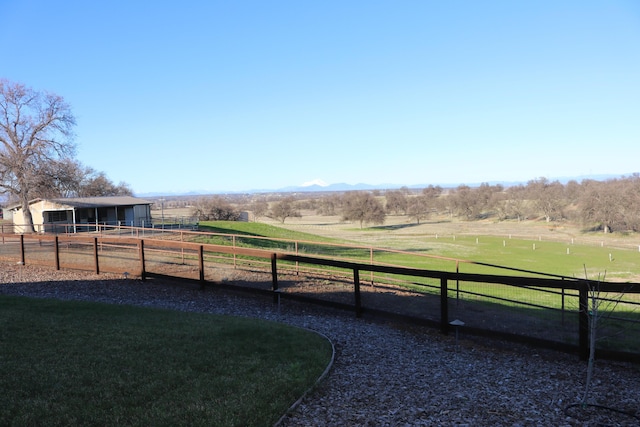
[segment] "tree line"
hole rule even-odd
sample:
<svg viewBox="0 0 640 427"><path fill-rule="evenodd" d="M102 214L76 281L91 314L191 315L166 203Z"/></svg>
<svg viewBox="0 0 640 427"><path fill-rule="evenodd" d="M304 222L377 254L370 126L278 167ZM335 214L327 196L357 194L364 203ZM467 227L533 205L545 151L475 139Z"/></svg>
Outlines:
<svg viewBox="0 0 640 427"><path fill-rule="evenodd" d="M630 176L600 181L587 179L580 182L572 180L564 184L544 178L532 180L525 184L504 188L499 185L493 186L485 184L473 189L466 186L459 186L441 200L441 207L452 214L470 220L493 217L499 220L513 219L517 220L542 218L545 222L564 221L572 221L582 224L590 230L607 232L618 231L640 232L640 174L636 173Z"/></svg>
<svg viewBox="0 0 640 427"><path fill-rule="evenodd" d="M361 227L365 224L383 224L387 215L403 216L418 224L434 216L446 216L466 221L493 219L498 221L535 219L550 222L571 221L582 224L589 230L606 232L621 231L640 232L640 174L601 181L587 179L580 182L573 180L565 184L545 178L534 179L524 184L507 187L485 183L475 187L464 185L447 189L432 185L418 190L405 187L397 189L370 191L356 191L318 195L311 193L255 195L247 199L233 201L231 196L218 196L203 199L194 209L200 219L233 219L239 217L239 211L243 209L251 211L255 220L268 216L283 223L289 218L301 217L303 211L314 211L316 215L340 216L343 221L357 222Z"/></svg>
<svg viewBox="0 0 640 427"><path fill-rule="evenodd" d="M413 218L417 223L435 214L444 214L464 220L471 221L492 218L499 220L508 220L541 219L548 222L571 221L582 224L590 230L607 232L618 231L640 232L640 174L601 181L588 179L580 181L572 180L565 184L542 177L523 184L506 187L484 183L477 187L463 185L447 190L437 187L429 187L414 195L406 189L390 190L385 195L387 213L403 214Z"/></svg>
<svg viewBox="0 0 640 427"><path fill-rule="evenodd" d="M45 91L37 91L20 83L12 82L6 79L0 79L0 195L8 196L9 201L20 204L24 213L24 218L31 231L34 231L33 221L29 208L29 201L38 198L74 197L86 197L120 195L132 195L132 190L125 182L115 184L103 173L81 164L75 157L74 129L76 122L69 105L61 96Z"/></svg>
<svg viewBox="0 0 640 427"><path fill-rule="evenodd" d="M629 176L601 181L588 179L580 181L572 180L565 184L542 177L523 184L506 187L484 183L477 187L463 185L446 190L436 187L425 188L419 195L412 195L404 189L392 190L385 195L387 210L411 216L417 222L433 214L439 213L470 221L491 218L498 220L508 220L541 219L547 222L572 221L579 223L592 230L599 230L604 232L621 231L640 232L640 173Z"/></svg>

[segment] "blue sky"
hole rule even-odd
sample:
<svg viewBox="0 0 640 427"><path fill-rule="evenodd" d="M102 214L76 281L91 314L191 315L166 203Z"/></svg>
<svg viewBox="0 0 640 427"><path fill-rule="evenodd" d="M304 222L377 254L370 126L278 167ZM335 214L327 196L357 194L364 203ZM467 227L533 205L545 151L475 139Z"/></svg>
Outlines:
<svg viewBox="0 0 640 427"><path fill-rule="evenodd" d="M114 180L128 182L136 193L206 191L215 192L281 188L320 179L328 183L402 184L474 183L602 174L620 175L640 171L640 2L634 0L526 1L354 1L100 1L0 0L0 77L59 94L70 103L77 120L78 159Z"/></svg>

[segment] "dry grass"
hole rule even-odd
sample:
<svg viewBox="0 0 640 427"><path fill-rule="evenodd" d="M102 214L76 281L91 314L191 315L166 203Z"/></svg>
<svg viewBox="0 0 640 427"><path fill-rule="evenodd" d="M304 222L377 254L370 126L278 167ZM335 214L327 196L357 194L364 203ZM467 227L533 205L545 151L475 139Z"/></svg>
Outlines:
<svg viewBox="0 0 640 427"><path fill-rule="evenodd" d="M585 231L581 225L566 221L548 223L541 218L521 221L510 220L501 222L495 219L472 221L464 221L444 215L432 216L418 225L410 217L399 215L388 215L383 225L370 225L360 229L357 223L342 221L340 215L326 216L318 215L312 210L303 210L301 218L287 218L284 223L267 217L259 218L261 222L297 231L310 233L325 237L347 240L355 243L396 249L409 250L414 249L417 237L432 237L437 235L442 237L463 236L488 236L560 242L636 250L640 247L640 236L617 233L608 234ZM164 208L165 217L183 216L189 214L189 208ZM154 211L154 215L160 214Z"/></svg>
<svg viewBox="0 0 640 427"><path fill-rule="evenodd" d="M377 244L383 242L390 247L398 247L411 248L412 242L416 237L436 235L446 237L455 235L466 236L498 236L547 241L572 242L576 244L597 245L628 249L637 248L640 244L640 237L615 233L609 234L586 232L579 225L567 222L556 222L548 223L540 219L521 221L499 221L495 220L463 221L445 216L432 217L418 225L407 216L388 215L383 225L371 226L360 229L358 224L350 222L342 222L340 216L321 216L312 211L302 211L302 218L289 218L283 223L267 218L260 219L267 223L298 231L304 231L328 237L351 240L367 244Z"/></svg>

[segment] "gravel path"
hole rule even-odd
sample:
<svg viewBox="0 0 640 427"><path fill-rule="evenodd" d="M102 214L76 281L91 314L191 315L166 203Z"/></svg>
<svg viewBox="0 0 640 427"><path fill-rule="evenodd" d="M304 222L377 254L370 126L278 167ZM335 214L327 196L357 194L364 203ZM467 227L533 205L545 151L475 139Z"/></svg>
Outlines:
<svg viewBox="0 0 640 427"><path fill-rule="evenodd" d="M474 339L461 335L459 345L455 346L455 338L441 336L436 330L358 319L351 314L285 301L279 310L267 298L209 289L203 292L192 286L151 281L143 282L107 275L54 270L31 266L25 267L2 263L0 267L0 294L66 299L88 300L193 311L257 317L312 329L329 336L336 348L336 360L329 376L283 419L283 426L627 426L640 425L640 366L598 360L589 402L636 414L637 418L601 408L564 408L578 402L583 393L586 365L575 356L496 341Z"/></svg>

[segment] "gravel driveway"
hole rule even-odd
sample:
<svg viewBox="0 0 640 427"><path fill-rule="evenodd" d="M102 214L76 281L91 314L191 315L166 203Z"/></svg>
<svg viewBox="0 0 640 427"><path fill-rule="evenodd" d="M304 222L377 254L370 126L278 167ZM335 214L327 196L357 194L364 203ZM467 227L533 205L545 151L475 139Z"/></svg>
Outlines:
<svg viewBox="0 0 640 427"><path fill-rule="evenodd" d="M629 426L640 425L640 365L598 361L588 402L613 408L577 407L566 410L567 406L578 403L584 391L587 364L576 356L497 341L461 336L457 346L453 336L446 337L431 329L405 326L393 323L354 318L353 314L285 301L279 309L268 298L212 289L202 291L190 285L156 281L143 282L104 274L98 276L85 272L56 271L46 268L0 263L0 294L95 301L254 317L305 327L323 333L333 341L336 349L335 363L327 378L300 402L282 421L283 426ZM626 411L636 416L625 415L615 411Z"/></svg>

